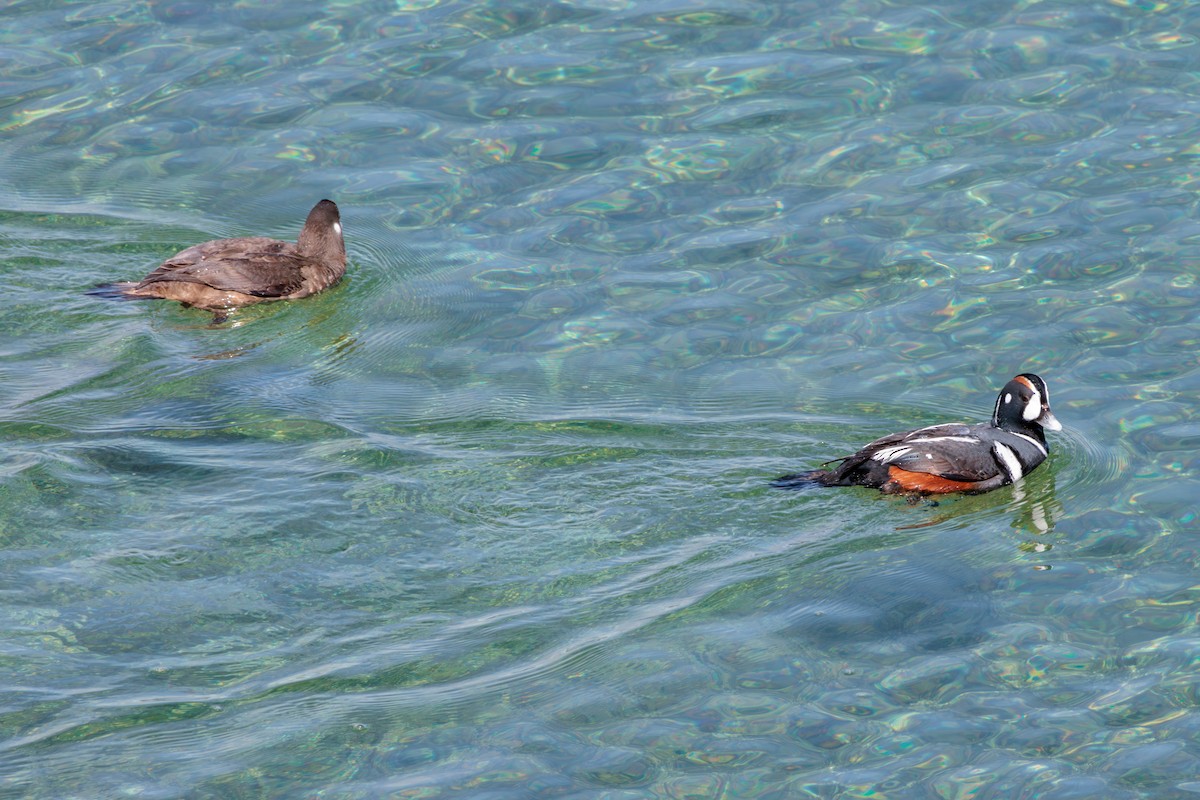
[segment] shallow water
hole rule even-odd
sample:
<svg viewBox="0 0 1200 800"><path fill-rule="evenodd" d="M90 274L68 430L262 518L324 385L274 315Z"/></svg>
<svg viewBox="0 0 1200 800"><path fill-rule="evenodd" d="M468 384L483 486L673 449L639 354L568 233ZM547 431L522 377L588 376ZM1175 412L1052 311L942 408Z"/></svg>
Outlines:
<svg viewBox="0 0 1200 800"><path fill-rule="evenodd" d="M0 9L0 230L6 285L0 307L0 787L3 797L1192 798L1200 791L1198 512L1200 234L1194 190L1200 185L1200 10L1179 2L753 2L749 0L70 3L28 0ZM1022 370L1045 376L1064 432L1051 435L1052 458L1016 488L916 505L866 491L775 492L766 483L902 427L988 418L999 385ZM212 237L257 234L290 238L321 196L340 203L352 263L346 283L307 301L248 308L223 325L176 305L107 302L83 293L96 283L137 277L180 248Z"/></svg>

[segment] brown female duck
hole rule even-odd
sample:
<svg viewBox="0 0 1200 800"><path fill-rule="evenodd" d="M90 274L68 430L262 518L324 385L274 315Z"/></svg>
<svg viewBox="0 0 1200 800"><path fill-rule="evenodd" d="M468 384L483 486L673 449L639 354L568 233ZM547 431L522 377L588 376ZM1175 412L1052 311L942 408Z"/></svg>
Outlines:
<svg viewBox="0 0 1200 800"><path fill-rule="evenodd" d="M228 310L262 302L297 299L319 292L337 283L346 271L346 253L338 208L331 200L323 199L313 207L295 244L263 237L246 237L209 241L188 248L169 258L140 281L109 284L93 290L95 294L133 299L168 299L221 315Z"/></svg>

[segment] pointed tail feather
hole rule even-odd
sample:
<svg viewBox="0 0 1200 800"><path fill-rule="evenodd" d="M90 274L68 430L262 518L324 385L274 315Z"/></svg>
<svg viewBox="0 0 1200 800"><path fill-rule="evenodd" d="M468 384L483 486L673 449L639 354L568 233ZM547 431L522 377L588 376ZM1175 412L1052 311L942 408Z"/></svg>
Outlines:
<svg viewBox="0 0 1200 800"><path fill-rule="evenodd" d="M117 283L101 284L85 291L86 294L115 300L133 300L146 299L137 295L130 294L128 291L137 285L133 282L115 282Z"/></svg>
<svg viewBox="0 0 1200 800"><path fill-rule="evenodd" d="M823 470L814 470L806 472L785 475L771 481L770 486L782 489L803 489L816 486L824 486L828 485L825 480L831 473Z"/></svg>

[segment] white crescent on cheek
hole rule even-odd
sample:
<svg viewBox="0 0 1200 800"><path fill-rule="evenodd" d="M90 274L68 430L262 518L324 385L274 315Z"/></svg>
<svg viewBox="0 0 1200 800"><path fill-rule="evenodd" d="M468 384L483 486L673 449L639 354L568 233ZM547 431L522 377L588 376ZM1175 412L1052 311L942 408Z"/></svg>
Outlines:
<svg viewBox="0 0 1200 800"><path fill-rule="evenodd" d="M1042 412L1040 393L1035 390L1030 398L1026 403L1022 416L1025 421L1032 421L1038 418Z"/></svg>

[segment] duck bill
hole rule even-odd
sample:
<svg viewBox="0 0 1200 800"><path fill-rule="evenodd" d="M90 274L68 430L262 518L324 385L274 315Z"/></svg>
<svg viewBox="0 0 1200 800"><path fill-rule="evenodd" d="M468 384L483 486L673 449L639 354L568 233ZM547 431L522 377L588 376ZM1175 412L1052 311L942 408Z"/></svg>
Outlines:
<svg viewBox="0 0 1200 800"><path fill-rule="evenodd" d="M1035 421L1046 430L1051 431L1058 431L1062 430L1062 425L1048 408L1044 408L1042 413Z"/></svg>

